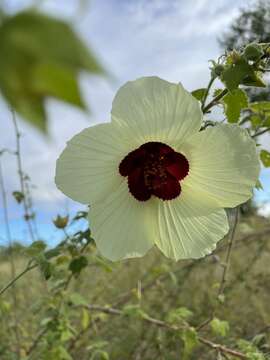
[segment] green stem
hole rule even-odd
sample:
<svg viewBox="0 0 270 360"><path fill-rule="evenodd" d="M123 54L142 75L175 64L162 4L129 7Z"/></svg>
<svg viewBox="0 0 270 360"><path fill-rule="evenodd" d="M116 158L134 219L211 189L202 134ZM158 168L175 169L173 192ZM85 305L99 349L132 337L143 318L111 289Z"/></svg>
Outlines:
<svg viewBox="0 0 270 360"><path fill-rule="evenodd" d="M28 272L37 267L38 265L36 264L32 264L34 265L29 265L20 273L15 277L5 286L0 290L0 296L5 292L11 287L24 275Z"/></svg>
<svg viewBox="0 0 270 360"><path fill-rule="evenodd" d="M203 97L202 102L201 108L203 109L205 105L205 103L209 94L210 89L215 79L215 77L211 77L211 78L208 84L207 88Z"/></svg>
<svg viewBox="0 0 270 360"><path fill-rule="evenodd" d="M214 105L228 93L228 89L224 89L221 93L214 98L209 104L204 107L202 107L202 111L204 114L208 112Z"/></svg>
<svg viewBox="0 0 270 360"><path fill-rule="evenodd" d="M265 129L258 132L253 135L252 134L252 138L255 138L269 131L270 131L270 128L269 127Z"/></svg>

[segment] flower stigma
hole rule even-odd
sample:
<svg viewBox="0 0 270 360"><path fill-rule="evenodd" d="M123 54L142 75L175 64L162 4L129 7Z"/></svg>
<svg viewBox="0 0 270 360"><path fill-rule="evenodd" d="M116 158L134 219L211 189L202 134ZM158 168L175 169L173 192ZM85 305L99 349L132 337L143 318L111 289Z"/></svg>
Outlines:
<svg viewBox="0 0 270 360"><path fill-rule="evenodd" d="M180 180L183 180L187 175L189 171L189 165L188 161L184 155L175 151L169 146L160 142L147 142L131 152L120 162L119 171L121 175L128 178L128 184L129 190L135 199L142 201L149 200L153 195L163 200L171 200L179 196L181 192Z"/></svg>

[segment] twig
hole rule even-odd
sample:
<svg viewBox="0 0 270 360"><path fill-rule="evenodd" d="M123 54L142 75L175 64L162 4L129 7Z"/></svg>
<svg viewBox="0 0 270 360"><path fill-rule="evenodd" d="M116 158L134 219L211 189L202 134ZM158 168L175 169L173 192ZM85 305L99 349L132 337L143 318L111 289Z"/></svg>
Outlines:
<svg viewBox="0 0 270 360"><path fill-rule="evenodd" d="M270 131L270 127L269 127L265 129L258 132L257 132L250 137L255 138L265 133Z"/></svg>
<svg viewBox="0 0 270 360"><path fill-rule="evenodd" d="M198 336L198 341L203 344L211 348L219 351L223 353L231 355L241 359L247 359L246 355L238 351L229 348L220 344L215 343L203 337ZM185 328L174 325L172 325L161 320L153 318L147 315L147 316L142 317L142 320L150 324L163 328L170 330L177 331L182 330ZM110 315L121 316L125 315L123 311L115 308L108 307L96 305L81 305L90 311L96 311L105 313Z"/></svg>
<svg viewBox="0 0 270 360"><path fill-rule="evenodd" d="M235 234L238 222L239 214L239 210L238 206L235 210L235 214L233 226L231 232L228 243L228 248L226 256L225 262L219 289L218 292L218 296L222 295L224 291L226 284L227 280L227 276L229 267L230 259L232 252L233 245L235 237Z"/></svg>
<svg viewBox="0 0 270 360"><path fill-rule="evenodd" d="M232 249L236 229L238 221L239 211L238 206L236 209L233 226L229 237L228 246L225 263L224 266L222 274L222 278L220 284L218 292L218 297L223 294L225 287L227 279L227 276ZM213 320L216 311L217 305L216 305L212 308L210 317L197 326L196 329L198 331L202 330L205 327Z"/></svg>
<svg viewBox="0 0 270 360"><path fill-rule="evenodd" d="M224 89L221 93L214 98L209 104L202 108L202 110L204 114L208 112L215 104L216 106L216 103L228 93L228 90L226 89Z"/></svg>
<svg viewBox="0 0 270 360"><path fill-rule="evenodd" d="M26 355L30 355L35 349L44 335L47 333L48 329L46 328L44 329L38 334L36 338L33 342L32 344L26 352Z"/></svg>
<svg viewBox="0 0 270 360"><path fill-rule="evenodd" d="M22 272L17 275L6 285L0 290L0 296L5 292L11 287L14 285L17 280L18 280L28 272L37 267L38 265L36 264L32 264L34 265L28 265Z"/></svg>
<svg viewBox="0 0 270 360"><path fill-rule="evenodd" d="M24 179L24 175L22 165L21 154L20 137L21 135L18 128L16 117L15 113L13 109L11 109L12 116L12 120L14 127L16 138L16 154L18 170L19 177L20 183L20 190L23 195L22 202L23 202L24 210L24 216L27 224L30 237L33 243L35 241L35 237L34 234L30 220L31 216L26 198L25 184Z"/></svg>

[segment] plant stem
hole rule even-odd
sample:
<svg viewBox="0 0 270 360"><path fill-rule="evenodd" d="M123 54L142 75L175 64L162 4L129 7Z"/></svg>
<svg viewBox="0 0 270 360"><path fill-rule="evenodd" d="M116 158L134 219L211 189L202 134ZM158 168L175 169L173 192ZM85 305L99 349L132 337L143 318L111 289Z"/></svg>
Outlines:
<svg viewBox="0 0 270 360"><path fill-rule="evenodd" d="M213 349L217 350L225 354L231 355L240 359L247 359L246 355L236 350L228 348L220 344L215 343L203 337L198 336L198 341L203 344ZM162 320L156 319L146 315L141 319L147 323L155 325L155 326L175 331L180 331L190 326L181 327L174 325L170 324ZM90 311L96 311L105 313L111 315L121 316L125 315L123 311L115 308L107 307L96 305L81 305L85 308Z"/></svg>
<svg viewBox="0 0 270 360"><path fill-rule="evenodd" d="M14 127L16 139L16 154L18 170L19 177L20 183L20 190L23 195L23 199L22 200L24 208L24 215L28 228L31 239L33 243L35 240L34 231L33 233L32 225L30 221L31 216L30 215L29 209L26 197L27 196L25 186L24 175L22 165L21 154L20 137L21 135L18 128L16 117L15 113L13 109L11 109L12 117L12 119Z"/></svg>
<svg viewBox="0 0 270 360"><path fill-rule="evenodd" d="M201 108L203 109L205 105L205 103L209 94L210 89L213 83L216 78L215 77L211 77L210 81L209 82L206 90L202 100Z"/></svg>
<svg viewBox="0 0 270 360"><path fill-rule="evenodd" d="M255 138L269 131L270 131L270 127L267 128L256 133L252 135L252 138Z"/></svg>
<svg viewBox="0 0 270 360"><path fill-rule="evenodd" d="M202 107L202 111L204 114L208 112L214 105L228 93L228 90L226 89L224 89L221 93L214 98L209 104L204 107Z"/></svg>
<svg viewBox="0 0 270 360"><path fill-rule="evenodd" d="M16 272L13 254L13 244L10 227L9 223L8 206L6 193L2 168L1 161L0 164L0 182L3 204L4 218L6 230L6 236L8 241L9 251L10 251L9 256L10 263L11 279L15 278L16 276ZM16 289L13 283L11 295L12 294L14 309L14 317L16 342L16 348L17 358L20 359L20 343L19 324L17 314L17 309L18 305Z"/></svg>
<svg viewBox="0 0 270 360"><path fill-rule="evenodd" d="M37 267L39 265L35 264L32 264L34 265L28 265L22 272L17 275L5 286L0 290L0 296L16 283L17 279L18 280L24 275L31 270Z"/></svg>
<svg viewBox="0 0 270 360"><path fill-rule="evenodd" d="M239 216L239 209L238 206L235 210L234 222L233 225L229 239L228 243L228 247L226 257L223 271L219 289L218 294L218 296L222 295L224 292L225 287L226 285L228 272L230 260L232 252L233 244L234 244L235 234L238 222Z"/></svg>

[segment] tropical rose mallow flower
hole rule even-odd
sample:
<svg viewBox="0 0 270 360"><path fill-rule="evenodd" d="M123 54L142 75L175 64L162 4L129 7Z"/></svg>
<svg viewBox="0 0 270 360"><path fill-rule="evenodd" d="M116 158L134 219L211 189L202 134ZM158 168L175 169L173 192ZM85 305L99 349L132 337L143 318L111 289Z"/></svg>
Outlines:
<svg viewBox="0 0 270 360"><path fill-rule="evenodd" d="M254 142L245 130L236 125L220 124L201 131L203 115L198 101L180 85L168 82L156 77L145 77L127 83L118 91L112 105L112 122L95 125L84 130L71 139L57 161L56 172L56 184L61 191L74 200L90 206L89 218L91 231L97 246L103 256L112 260L142 256L155 245L168 257L173 259L200 258L212 252L215 248L217 242L225 236L229 229L225 208L233 208L249 199L259 175L259 162Z"/></svg>

